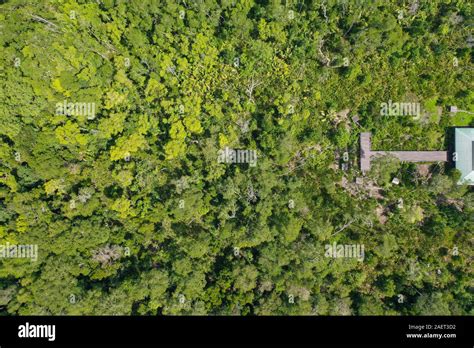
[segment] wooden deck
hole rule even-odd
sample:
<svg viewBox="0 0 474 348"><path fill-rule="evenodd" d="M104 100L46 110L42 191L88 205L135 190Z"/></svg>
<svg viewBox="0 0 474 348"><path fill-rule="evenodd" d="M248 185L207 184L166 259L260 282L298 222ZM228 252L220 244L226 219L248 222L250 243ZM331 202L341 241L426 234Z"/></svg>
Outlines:
<svg viewBox="0 0 474 348"><path fill-rule="evenodd" d="M448 161L448 151L371 151L371 133L365 132L360 134L360 167L363 173L370 170L370 164L372 157L390 155L397 157L400 161L407 162L441 162Z"/></svg>

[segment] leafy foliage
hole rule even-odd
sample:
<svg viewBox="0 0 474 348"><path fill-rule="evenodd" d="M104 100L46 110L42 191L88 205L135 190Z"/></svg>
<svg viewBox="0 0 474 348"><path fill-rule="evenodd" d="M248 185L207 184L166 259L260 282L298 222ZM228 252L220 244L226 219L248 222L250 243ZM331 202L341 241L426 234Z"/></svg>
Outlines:
<svg viewBox="0 0 474 348"><path fill-rule="evenodd" d="M159 1L11 0L0 3L0 46L0 244L38 244L38 261L8 258L0 259L0 313L13 315L74 314L223 314L294 315L471 314L470 270L473 192L457 184L456 173L434 164L427 175L414 165L383 159L361 185L356 185L359 133L366 130L373 133L374 149L439 150L447 146L447 127L474 124L470 112L474 111L472 87L473 52L466 42L474 5L469 0L433 1L272 1L243 0ZM421 119L379 116L379 104L388 100L420 101L427 112ZM257 150L257 165L218 163L218 151L224 148ZM325 244L364 244L365 260L325 257ZM82 113L57 114L56 103L95 103L95 116ZM343 153L348 152L348 170L340 170ZM449 105L456 105L464 112L451 116ZM400 177L401 185L391 185L392 176Z"/></svg>

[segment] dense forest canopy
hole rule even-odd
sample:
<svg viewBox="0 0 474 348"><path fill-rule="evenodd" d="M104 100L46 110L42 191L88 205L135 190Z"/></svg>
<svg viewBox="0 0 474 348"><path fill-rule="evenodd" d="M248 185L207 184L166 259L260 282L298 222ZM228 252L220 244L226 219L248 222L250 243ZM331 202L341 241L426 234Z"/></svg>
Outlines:
<svg viewBox="0 0 474 348"><path fill-rule="evenodd" d="M451 145L450 128L457 126L474 126L473 57L473 3L468 0L319 0L134 0L130 1L108 0L5 0L0 2L0 245L37 245L36 258L7 257L4 246L0 260L0 314L21 315L154 315L158 314L279 315L373 315L472 314L472 243L474 195L467 185L458 185L459 174L450 163L402 163L390 157L378 158L365 176L359 169L359 133L371 131L373 148L397 150L446 150ZM390 102L419 103L421 115L381 115L380 104ZM357 257L339 257L339 246L356 246Z"/></svg>

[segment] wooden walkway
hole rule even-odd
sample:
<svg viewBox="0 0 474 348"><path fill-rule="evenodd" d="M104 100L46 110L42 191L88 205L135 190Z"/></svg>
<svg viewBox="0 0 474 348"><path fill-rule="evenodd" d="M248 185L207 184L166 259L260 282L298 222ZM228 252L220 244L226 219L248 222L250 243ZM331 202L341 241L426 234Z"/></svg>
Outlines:
<svg viewBox="0 0 474 348"><path fill-rule="evenodd" d="M365 132L360 134L360 167L363 173L370 170L371 157L390 155L397 157L400 161L407 162L441 162L448 161L448 155L447 151L371 151L371 133Z"/></svg>
<svg viewBox="0 0 474 348"><path fill-rule="evenodd" d="M364 172L370 170L371 143L370 139L371 135L371 133L361 133L360 138L360 160L361 170Z"/></svg>
<svg viewBox="0 0 474 348"><path fill-rule="evenodd" d="M401 161L408 162L430 162L447 161L447 151L372 151L370 156L377 156L392 155L396 157Z"/></svg>

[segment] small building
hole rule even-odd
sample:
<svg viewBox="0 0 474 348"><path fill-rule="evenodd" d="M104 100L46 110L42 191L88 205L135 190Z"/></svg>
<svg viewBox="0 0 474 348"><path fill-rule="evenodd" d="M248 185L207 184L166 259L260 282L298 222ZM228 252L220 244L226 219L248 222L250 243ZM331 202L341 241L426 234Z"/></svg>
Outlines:
<svg viewBox="0 0 474 348"><path fill-rule="evenodd" d="M455 150L456 156L454 157L455 161L456 168L461 172L461 178L458 184L474 185L474 128L455 128Z"/></svg>

